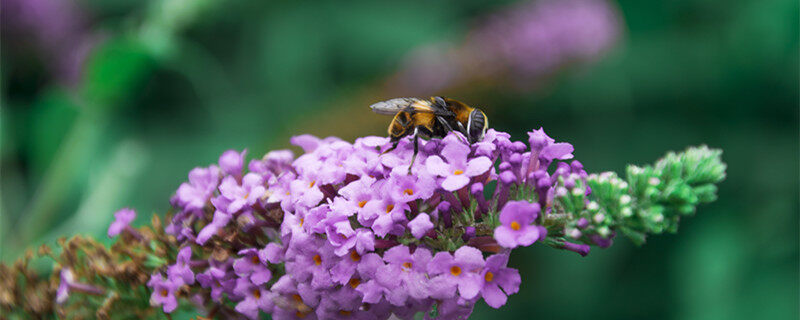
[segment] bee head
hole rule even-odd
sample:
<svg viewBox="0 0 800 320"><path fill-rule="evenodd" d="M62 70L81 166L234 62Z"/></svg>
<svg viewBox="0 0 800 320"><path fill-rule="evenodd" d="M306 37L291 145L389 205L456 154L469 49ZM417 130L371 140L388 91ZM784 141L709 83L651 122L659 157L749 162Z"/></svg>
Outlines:
<svg viewBox="0 0 800 320"><path fill-rule="evenodd" d="M488 120L484 112L476 108L471 111L467 125L467 132L470 143L474 143L482 140L485 134L488 127Z"/></svg>

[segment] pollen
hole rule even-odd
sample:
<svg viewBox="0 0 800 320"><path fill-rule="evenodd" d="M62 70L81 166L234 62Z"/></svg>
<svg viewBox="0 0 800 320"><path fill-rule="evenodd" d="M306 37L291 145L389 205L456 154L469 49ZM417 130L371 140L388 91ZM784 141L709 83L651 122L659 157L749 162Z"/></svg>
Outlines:
<svg viewBox="0 0 800 320"><path fill-rule="evenodd" d="M252 256L251 260L253 264L259 264L260 262L259 257L254 255L255 256Z"/></svg>
<svg viewBox="0 0 800 320"><path fill-rule="evenodd" d="M359 202L358 203L359 208L363 208L366 204L367 202L368 201L364 200Z"/></svg>
<svg viewBox="0 0 800 320"><path fill-rule="evenodd" d="M293 294L292 297L293 300L297 303L302 303L302 298L301 296L297 294Z"/></svg>
<svg viewBox="0 0 800 320"><path fill-rule="evenodd" d="M322 261L321 256L318 254L313 256L313 260L316 266L317 265L321 265Z"/></svg>
<svg viewBox="0 0 800 320"><path fill-rule="evenodd" d="M491 271L487 271L484 277L486 282L492 282L494 277L494 275Z"/></svg>
<svg viewBox="0 0 800 320"><path fill-rule="evenodd" d="M450 273L454 276L458 276L460 275L462 271L460 267L458 266L452 266L450 269Z"/></svg>
<svg viewBox="0 0 800 320"><path fill-rule="evenodd" d="M341 310L340 309L339 314L343 316L348 316L352 314L352 312L350 311L345 310Z"/></svg>
<svg viewBox="0 0 800 320"><path fill-rule="evenodd" d="M351 260L355 262L357 262L361 260L361 256L355 251L351 251L350 256Z"/></svg>
<svg viewBox="0 0 800 320"><path fill-rule="evenodd" d="M391 204L387 206L386 209L386 213L387 213L391 212L394 208L395 206L392 204Z"/></svg>
<svg viewBox="0 0 800 320"><path fill-rule="evenodd" d="M304 218L300 218L300 226L302 227L304 223Z"/></svg>
<svg viewBox="0 0 800 320"><path fill-rule="evenodd" d="M252 292L253 296L257 299L260 299L261 295L261 293L259 289L257 288L255 290L254 288Z"/></svg>
<svg viewBox="0 0 800 320"><path fill-rule="evenodd" d="M454 171L454 175L460 175L464 173L464 171L459 169Z"/></svg>
<svg viewBox="0 0 800 320"><path fill-rule="evenodd" d="M357 278L353 278L348 281L349 286L354 289L358 287L360 285L361 281L361 280Z"/></svg>
<svg viewBox="0 0 800 320"><path fill-rule="evenodd" d="M411 262L404 262L402 265L405 269L410 270L412 267L413 266Z"/></svg>
<svg viewBox="0 0 800 320"><path fill-rule="evenodd" d="M511 229L512 229L516 231L520 230L521 226L517 221L512 221L510 225Z"/></svg>
<svg viewBox="0 0 800 320"><path fill-rule="evenodd" d="M168 296L168 291L166 289L162 289L160 293L162 297L164 297Z"/></svg>
<svg viewBox="0 0 800 320"><path fill-rule="evenodd" d="M309 188L313 188L316 182L315 180L313 181L311 181L309 185Z"/></svg>
<svg viewBox="0 0 800 320"><path fill-rule="evenodd" d="M405 189L404 192L405 194L410 196L414 194L414 191L412 189L408 188L409 189Z"/></svg>

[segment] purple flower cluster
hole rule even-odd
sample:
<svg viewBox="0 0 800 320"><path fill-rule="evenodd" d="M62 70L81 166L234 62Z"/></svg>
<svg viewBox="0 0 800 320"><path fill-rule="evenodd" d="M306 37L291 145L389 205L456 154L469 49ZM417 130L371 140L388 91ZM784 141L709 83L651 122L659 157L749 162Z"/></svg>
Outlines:
<svg viewBox="0 0 800 320"><path fill-rule="evenodd" d="M496 309L520 289L520 272L507 266L511 249L532 244L548 237L545 221L551 215L554 198L567 182L587 177L579 162L560 162L552 174L547 171L553 161L572 159L572 145L556 142L540 129L530 133L529 143L510 140L509 134L489 129L483 141L468 146L454 132L443 139L422 140L415 165L409 169L413 152L411 141L403 139L393 152L382 153L390 146L386 137L365 137L349 143L336 138L321 139L304 134L290 140L306 152L295 159L290 151L273 151L244 165L245 152L226 151L216 165L192 170L171 201L177 211L165 229L182 244L174 263L156 271L147 284L152 290L151 303L172 313L182 295L212 311L227 298L241 315L256 319L261 311L277 319L336 319L340 318L387 319L392 315L409 320L422 311L428 318L432 309L440 318L466 318L480 298ZM128 225L130 213L122 211L115 225ZM125 227L114 226L114 234Z"/></svg>
<svg viewBox="0 0 800 320"><path fill-rule="evenodd" d="M589 61L597 58L614 43L619 35L621 19L616 9L607 0L542 0L519 4L491 17L483 27L472 34L469 41L471 48L480 48L497 63L507 65L518 76L524 78L534 78L550 72L554 69L567 63Z"/></svg>
<svg viewBox="0 0 800 320"><path fill-rule="evenodd" d="M609 0L537 0L519 2L482 18L468 34L464 43L431 43L413 50L405 59L400 70L391 81L391 86L401 95L410 93L431 95L472 82L490 79L495 82L499 79L512 79L510 84L524 90L536 85L550 75L567 65L591 63L597 60L616 43L624 26L624 22L619 11Z"/></svg>

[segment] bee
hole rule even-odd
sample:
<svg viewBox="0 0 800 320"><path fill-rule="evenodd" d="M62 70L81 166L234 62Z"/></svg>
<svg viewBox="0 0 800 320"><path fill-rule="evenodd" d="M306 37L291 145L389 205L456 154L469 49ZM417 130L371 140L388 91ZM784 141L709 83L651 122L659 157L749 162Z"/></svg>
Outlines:
<svg viewBox="0 0 800 320"><path fill-rule="evenodd" d="M436 96L426 100L414 98L397 98L376 103L369 107L378 114L391 115L395 116L387 129L392 145L385 153L395 149L400 139L407 136L413 136L414 151L409 171L415 160L418 152L418 138L442 138L452 131L460 132L471 144L482 140L488 127L488 119L484 112L477 108L471 107L462 102L452 99Z"/></svg>

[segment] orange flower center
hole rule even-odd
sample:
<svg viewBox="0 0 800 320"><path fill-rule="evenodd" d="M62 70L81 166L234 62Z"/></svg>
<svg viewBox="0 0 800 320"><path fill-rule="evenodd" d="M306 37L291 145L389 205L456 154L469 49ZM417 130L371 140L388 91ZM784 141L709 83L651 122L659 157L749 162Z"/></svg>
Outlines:
<svg viewBox="0 0 800 320"><path fill-rule="evenodd" d="M460 170L455 170L454 173L454 175L460 175L464 173L464 171L459 169Z"/></svg>
<svg viewBox="0 0 800 320"><path fill-rule="evenodd" d="M339 314L343 316L347 316L351 315L352 312L350 311L345 310L341 310L340 309Z"/></svg>
<svg viewBox="0 0 800 320"><path fill-rule="evenodd" d="M161 293L162 297L166 297L168 295L168 291L166 289L162 289Z"/></svg>
<svg viewBox="0 0 800 320"><path fill-rule="evenodd" d="M300 218L300 226L302 227L304 223L304 218Z"/></svg>
<svg viewBox="0 0 800 320"><path fill-rule="evenodd" d="M510 225L511 228L516 231L520 230L521 226L518 222L514 221L512 221Z"/></svg>
<svg viewBox="0 0 800 320"><path fill-rule="evenodd" d="M356 278L351 278L348 283L353 289L357 288L360 284L361 283L360 279Z"/></svg>
<svg viewBox="0 0 800 320"><path fill-rule="evenodd" d="M321 257L318 253L317 255L313 256L313 260L316 265L321 265L322 262Z"/></svg>
<svg viewBox="0 0 800 320"><path fill-rule="evenodd" d="M366 205L367 201L365 200L363 201L358 202L358 206L361 208L362 208Z"/></svg>
<svg viewBox="0 0 800 320"><path fill-rule="evenodd" d="M411 262L404 262L402 265L405 269L410 270L412 267L413 266Z"/></svg>
<svg viewBox="0 0 800 320"><path fill-rule="evenodd" d="M460 275L462 271L460 267L456 266L452 266L450 269L450 273L454 276L458 276Z"/></svg>
<svg viewBox="0 0 800 320"><path fill-rule="evenodd" d="M386 213L387 213L391 212L394 208L395 206L392 204L391 204L387 206L386 209Z"/></svg>
<svg viewBox="0 0 800 320"><path fill-rule="evenodd" d="M255 289L254 289L252 293L253 293L253 295L256 299L260 299L261 295L261 293L259 289L257 288Z"/></svg>
<svg viewBox="0 0 800 320"><path fill-rule="evenodd" d="M356 262L360 261L361 257L356 251L351 251L350 256L351 260L355 262Z"/></svg>
<svg viewBox="0 0 800 320"><path fill-rule="evenodd" d="M311 181L309 185L309 188L313 188L316 182L317 181Z"/></svg>
<svg viewBox="0 0 800 320"><path fill-rule="evenodd" d="M296 315L297 318L304 318L306 315L306 313L299 311L297 311L295 315Z"/></svg>
<svg viewBox="0 0 800 320"><path fill-rule="evenodd" d="M252 256L251 260L253 264L257 264L261 262L260 261L258 257L258 256L253 255L255 256Z"/></svg>
<svg viewBox="0 0 800 320"><path fill-rule="evenodd" d="M487 271L484 278L486 282L492 282L492 281L494 277L493 273L489 271Z"/></svg>
<svg viewBox="0 0 800 320"><path fill-rule="evenodd" d="M293 294L292 297L294 301L298 303L302 303L302 299L300 295L296 294Z"/></svg>
<svg viewBox="0 0 800 320"><path fill-rule="evenodd" d="M414 194L414 191L412 189L408 188L409 189L405 189L404 192L405 194L410 196Z"/></svg>

